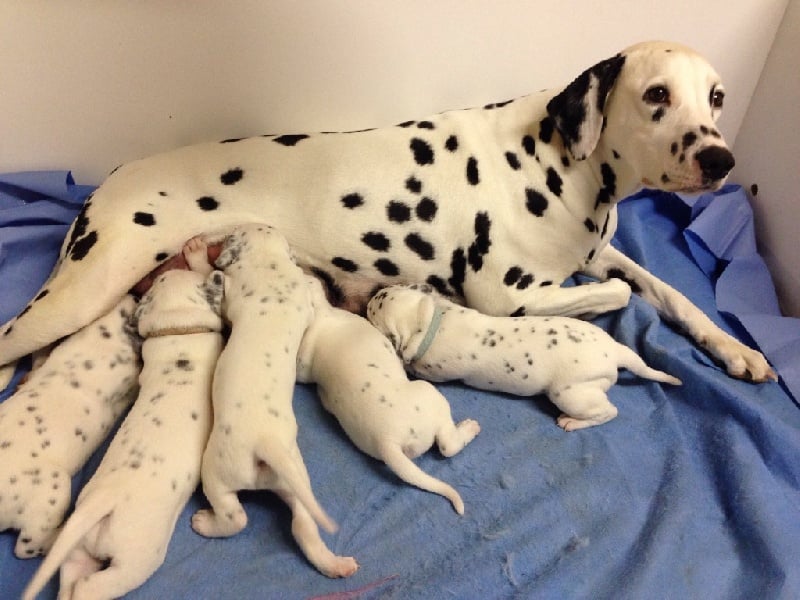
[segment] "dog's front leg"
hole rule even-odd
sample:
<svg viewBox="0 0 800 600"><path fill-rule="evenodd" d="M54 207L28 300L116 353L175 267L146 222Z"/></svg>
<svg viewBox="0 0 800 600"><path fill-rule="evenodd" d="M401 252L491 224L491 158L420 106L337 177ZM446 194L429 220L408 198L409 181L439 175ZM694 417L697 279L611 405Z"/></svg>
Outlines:
<svg viewBox="0 0 800 600"><path fill-rule="evenodd" d="M771 379L777 380L777 376L761 353L748 347L721 329L706 315L681 293L656 277L619 251L608 245L585 270L587 274L602 280L622 279L628 283L632 289L655 307L659 314L680 327L713 357L722 362L731 376L752 381L761 382Z"/></svg>
<svg viewBox="0 0 800 600"><path fill-rule="evenodd" d="M602 282L594 282L572 287L550 286L529 289L521 291L510 286L498 294L497 286L481 285L464 285L467 305L485 314L495 316L520 316L529 315L583 317L587 318L622 308L627 305L630 299L631 290L627 283L618 278Z"/></svg>

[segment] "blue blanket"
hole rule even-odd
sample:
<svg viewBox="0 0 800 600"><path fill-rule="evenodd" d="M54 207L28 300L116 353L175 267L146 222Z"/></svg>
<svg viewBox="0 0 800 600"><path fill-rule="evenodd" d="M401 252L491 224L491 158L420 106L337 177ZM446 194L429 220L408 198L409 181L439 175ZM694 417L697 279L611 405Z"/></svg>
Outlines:
<svg viewBox="0 0 800 600"><path fill-rule="evenodd" d="M682 378L682 388L662 386L623 373L610 395L621 414L603 426L567 434L555 425L556 410L544 397L522 398L478 391L457 384L441 385L457 420L472 416L483 425L480 436L458 456L445 460L433 450L418 460L424 469L456 486L464 498L467 514L459 518L446 500L403 484L380 463L359 453L320 405L311 386L298 385L295 397L300 443L318 499L341 525L338 534L324 536L334 553L356 556L361 568L351 579L332 581L317 573L304 559L291 538L289 511L271 492L242 493L250 521L245 531L230 539L206 540L191 532L189 516L206 502L199 491L181 516L164 565L129 598L505 598L800 598L800 492L800 321L779 316L769 276L755 250L749 206L740 189L731 187L693 201L669 194L645 192L620 204L620 227L613 244L683 292L728 331L765 351L781 376L781 382L755 385L732 379L637 296L626 309L599 318L595 322L641 354L652 365ZM0 322L16 314L47 276L67 227L90 188L75 185L65 172L0 177ZM0 533L0 598L16 598L40 562L13 557L14 532ZM101 460L102 448L74 479L75 494ZM55 579L43 597L55 598Z"/></svg>

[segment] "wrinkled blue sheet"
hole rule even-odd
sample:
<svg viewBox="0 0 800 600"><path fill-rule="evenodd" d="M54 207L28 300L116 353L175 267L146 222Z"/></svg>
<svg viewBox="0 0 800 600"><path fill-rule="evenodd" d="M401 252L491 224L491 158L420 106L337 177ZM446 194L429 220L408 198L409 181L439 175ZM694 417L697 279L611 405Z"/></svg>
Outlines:
<svg viewBox="0 0 800 600"><path fill-rule="evenodd" d="M455 419L477 418L483 431L459 456L444 460L434 450L418 460L423 468L459 488L466 505L466 516L458 517L446 500L403 484L377 462L357 452L316 399L312 386L298 386L295 399L300 443L317 496L341 527L336 535L323 534L334 552L356 556L362 568L351 579L332 581L317 573L304 559L291 538L288 508L268 492L242 494L250 520L246 531L228 540L205 540L191 532L188 516L205 503L198 492L181 517L163 567L129 598L429 598L800 598L800 411L797 404L800 333L797 320L779 317L771 283L752 241L752 221L744 194L732 187L718 194L686 201L669 194L646 192L620 204L620 227L613 243L649 269L681 290L724 328L745 340L756 339L782 374L782 382L756 385L730 379L708 357L659 318L650 306L635 297L628 308L595 320L619 340L635 348L651 364L683 379L682 388L665 387L624 374L609 395L620 411L618 418L597 428L566 434L555 425L556 410L542 397L526 399L477 391L456 384L439 386L451 402ZM0 177L0 321L16 313L46 278L68 225L89 188L75 186L64 172ZM0 533L0 598L16 598L40 561L15 559L12 552L16 534ZM88 479L102 456L100 451L74 479L75 490ZM54 580L44 597L56 597Z"/></svg>

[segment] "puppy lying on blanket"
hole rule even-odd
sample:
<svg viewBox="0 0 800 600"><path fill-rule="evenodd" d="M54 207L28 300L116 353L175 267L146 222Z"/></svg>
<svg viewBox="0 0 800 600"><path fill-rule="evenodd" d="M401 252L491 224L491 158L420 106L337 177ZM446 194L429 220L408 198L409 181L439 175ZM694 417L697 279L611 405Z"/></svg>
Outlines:
<svg viewBox="0 0 800 600"><path fill-rule="evenodd" d="M353 558L334 556L321 539L316 523L332 533L337 527L319 505L311 490L310 480L296 441L297 425L292 407L292 400L296 375L296 357L302 336L312 317L308 288L302 271L294 263L286 240L271 227L259 225L237 227L226 240L216 264L225 271L225 296L223 312L232 325L232 331L225 349L219 359L214 377L213 394L214 425L202 461L203 490L211 505L211 510L200 510L193 516L192 526L201 536L216 537L235 535L246 526L247 516L236 494L241 489L267 489L275 491L289 506L293 512L292 534L310 562L328 577L344 577L354 573L358 566Z"/></svg>
<svg viewBox="0 0 800 600"><path fill-rule="evenodd" d="M298 382L315 382L324 407L335 416L356 446L368 455L383 461L403 480L418 487L441 495L449 499L459 514L464 514L464 504L458 492L449 485L425 473L411 460L425 452L436 442L442 454L449 457L461 451L481 430L475 420L465 420L457 425L453 422L448 401L430 383L423 381L409 381L400 360L386 338L363 318L330 306L319 281L308 277L316 317L303 338L298 355Z"/></svg>
<svg viewBox="0 0 800 600"><path fill-rule="evenodd" d="M177 518L199 483L200 461L209 432L211 420L211 381L215 364L222 347L220 307L223 275L216 271L206 279L203 273L212 271L205 258L205 246L193 241L186 251L188 262L201 272L172 270L160 276L137 308L138 330L145 339L142 347L143 361L138 399L115 436L98 469L79 495L77 506L23 595L23 599L32 600L61 565L60 598L116 599L142 584L163 562Z"/></svg>
<svg viewBox="0 0 800 600"><path fill-rule="evenodd" d="M0 404L0 480L4 483L0 495L0 529L20 529L14 554L19 558L28 558L45 553L49 548L71 500L71 478L93 453L135 397L136 380L140 366L138 352L140 341L128 322L137 303L129 294L109 313L65 340L53 350L42 366L35 370L17 392Z"/></svg>
<svg viewBox="0 0 800 600"><path fill-rule="evenodd" d="M619 368L623 367L642 377L677 385L681 383L677 378L648 367L634 351L616 341L600 328L587 322L565 317L528 317L502 318L486 316L474 310L461 307L435 295L429 286L394 286L381 291L368 303L368 319L391 340L403 360L412 372L431 381L462 380L473 387L522 395L532 395L543 392L565 413L558 417L558 424L567 432L608 422L617 415L617 408L609 402L606 392L617 380Z"/></svg>

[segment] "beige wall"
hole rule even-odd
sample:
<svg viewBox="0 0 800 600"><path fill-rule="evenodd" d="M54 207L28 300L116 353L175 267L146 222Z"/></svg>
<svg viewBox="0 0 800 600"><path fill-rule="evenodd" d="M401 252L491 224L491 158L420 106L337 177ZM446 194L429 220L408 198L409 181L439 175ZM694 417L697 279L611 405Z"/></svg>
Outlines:
<svg viewBox="0 0 800 600"><path fill-rule="evenodd" d="M752 102L747 113L735 146L735 151L739 165L734 172L734 180L748 188L753 184L757 185L758 193L753 199L757 236L760 251L767 262L775 280L784 314L800 317L800 0L791 0Z"/></svg>

